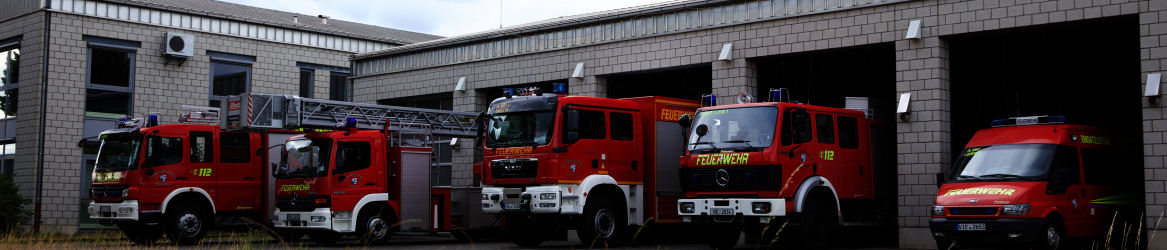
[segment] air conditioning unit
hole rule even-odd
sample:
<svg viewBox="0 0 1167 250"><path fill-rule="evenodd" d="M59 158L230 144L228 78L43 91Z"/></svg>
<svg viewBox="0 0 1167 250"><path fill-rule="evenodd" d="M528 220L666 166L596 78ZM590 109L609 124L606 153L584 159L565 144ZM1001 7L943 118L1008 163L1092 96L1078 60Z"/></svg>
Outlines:
<svg viewBox="0 0 1167 250"><path fill-rule="evenodd" d="M183 58L188 58L193 57L194 51L194 37L193 35L170 32L166 32L165 53L166 56Z"/></svg>

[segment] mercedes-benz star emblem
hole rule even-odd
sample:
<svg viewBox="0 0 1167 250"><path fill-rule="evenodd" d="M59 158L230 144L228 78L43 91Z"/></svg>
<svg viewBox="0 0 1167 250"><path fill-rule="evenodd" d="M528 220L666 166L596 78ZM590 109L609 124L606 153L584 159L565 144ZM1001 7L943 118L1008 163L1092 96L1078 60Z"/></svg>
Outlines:
<svg viewBox="0 0 1167 250"><path fill-rule="evenodd" d="M716 172L715 179L718 185L722 186L726 186L727 185L729 180L728 179L729 175L727 171L723 169L721 169Z"/></svg>
<svg viewBox="0 0 1167 250"><path fill-rule="evenodd" d="M975 199L971 199L970 198L969 203L976 203L979 201Z"/></svg>

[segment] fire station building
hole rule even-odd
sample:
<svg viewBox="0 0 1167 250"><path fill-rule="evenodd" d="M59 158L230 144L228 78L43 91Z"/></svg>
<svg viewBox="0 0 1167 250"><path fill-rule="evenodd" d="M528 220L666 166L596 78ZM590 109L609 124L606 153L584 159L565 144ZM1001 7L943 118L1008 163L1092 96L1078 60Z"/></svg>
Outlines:
<svg viewBox="0 0 1167 250"><path fill-rule="evenodd" d="M1159 74L1167 69L1167 5L1166 0L951 0L929 1L893 0L704 0L671 2L564 17L362 53L352 58L353 100L358 102L449 108L459 111L484 111L491 100L503 96L502 88L540 86L547 90L554 83L568 83L568 94L617 98L655 95L696 100L706 93L721 96L722 104L742 92L765 102L771 88L788 88L794 101L816 105L845 108L845 97L866 97L874 118L896 123L896 131L883 135L895 139L894 165L874 171L890 174L875 191L895 198L893 226L898 227L899 248L936 248L927 223L937 189L935 173L948 173L957 155L977 130L988 128L992 120L1018 116L1065 115L1072 123L1108 126L1132 133L1131 143L1143 145L1143 166L1111 166L1115 168L1142 168L1144 175L1129 183L1144 191L1138 202L1145 204L1147 234L1167 227L1156 223L1167 207L1167 166L1163 165L1167 150L1167 109L1162 105ZM471 165L477 158L472 142L463 141L453 152L451 168L452 186L476 184ZM906 93L910 101L905 113L897 113L897 103ZM1160 236L1148 245L1161 247L1167 244Z"/></svg>
<svg viewBox="0 0 1167 250"><path fill-rule="evenodd" d="M331 19L326 16L297 14L209 0L11 0L0 3L0 88L0 173L14 174L22 196L34 200L26 209L40 213L40 220L29 225L40 230L71 233L100 227L97 221L89 219L84 207L89 203L87 191L97 148L94 140L78 149L78 142L114 127L113 118L123 115L138 117L154 112L162 114L162 123L176 123L184 105L217 107L220 97L249 91L306 96L321 99L344 100L349 99L350 55L441 38L437 36Z"/></svg>

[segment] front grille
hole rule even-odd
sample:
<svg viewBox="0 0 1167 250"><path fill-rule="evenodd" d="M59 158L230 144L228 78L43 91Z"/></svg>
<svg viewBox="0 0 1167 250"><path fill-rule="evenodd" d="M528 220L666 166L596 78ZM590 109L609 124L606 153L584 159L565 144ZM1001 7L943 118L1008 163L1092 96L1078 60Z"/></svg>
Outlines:
<svg viewBox="0 0 1167 250"><path fill-rule="evenodd" d="M995 207L951 207L946 209L948 209L950 214L955 215L996 215L999 209Z"/></svg>
<svg viewBox="0 0 1167 250"><path fill-rule="evenodd" d="M90 195L95 198L113 198L122 197L123 191L130 187L127 185L101 185L99 186L92 186Z"/></svg>
<svg viewBox="0 0 1167 250"><path fill-rule="evenodd" d="M296 196L293 203L293 196L276 196L276 207L282 211L297 212L309 212L319 207L329 207L329 196ZM315 202L320 199L324 199L325 203L317 203Z"/></svg>
<svg viewBox="0 0 1167 250"><path fill-rule="evenodd" d="M766 165L762 166L725 166L681 168L679 176L683 192L707 192L730 191L780 191L782 183L782 169L780 165ZM723 169L727 179L718 184L716 177Z"/></svg>
<svg viewBox="0 0 1167 250"><path fill-rule="evenodd" d="M492 160L490 164L492 178L498 179L515 178L533 178L537 176L538 170L538 161L534 159L516 158L518 159L506 159Z"/></svg>

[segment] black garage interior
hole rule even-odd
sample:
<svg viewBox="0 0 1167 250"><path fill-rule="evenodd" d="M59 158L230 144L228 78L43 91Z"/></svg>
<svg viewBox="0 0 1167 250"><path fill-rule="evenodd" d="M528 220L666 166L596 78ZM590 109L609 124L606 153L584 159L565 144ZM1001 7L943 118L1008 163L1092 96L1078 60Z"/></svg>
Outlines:
<svg viewBox="0 0 1167 250"><path fill-rule="evenodd" d="M712 64L698 64L693 65L629 73L607 75L608 97L613 98L625 98L647 96L660 96L693 100L700 100L701 96L712 92Z"/></svg>

